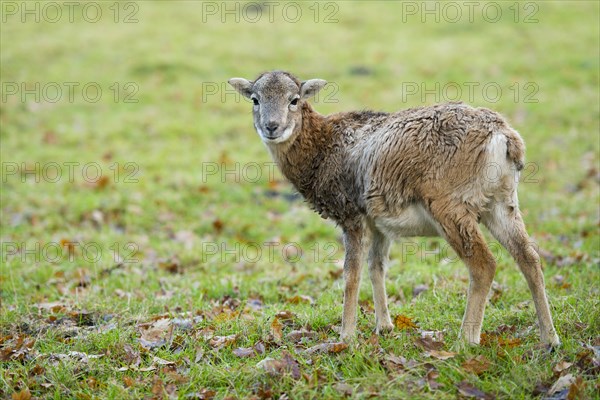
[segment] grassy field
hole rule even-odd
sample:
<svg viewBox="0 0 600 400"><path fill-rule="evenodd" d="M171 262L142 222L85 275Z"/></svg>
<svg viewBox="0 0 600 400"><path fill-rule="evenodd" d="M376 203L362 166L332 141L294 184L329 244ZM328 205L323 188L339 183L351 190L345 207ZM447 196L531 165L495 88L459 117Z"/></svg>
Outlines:
<svg viewBox="0 0 600 400"><path fill-rule="evenodd" d="M182 1L94 2L55 3L2 1L1 32L1 154L2 158L0 308L0 397L18 399L183 398L273 399L386 398L600 398L600 235L599 5L596 1L501 3L342 2L265 4ZM394 245L387 286L397 330L383 337L375 337L371 287L365 272L361 291L357 345L349 347L337 343L342 307L342 245L337 227L313 214L276 170L252 127L250 103L237 97L225 82L232 76L251 78L268 69L287 69L304 79L320 77L331 82L313 104L320 113L366 108L387 111L456 99L500 111L520 131L528 146L526 169L520 187L520 203L529 231L544 259L547 289L562 347L552 353L540 347L533 304L523 277L505 251L490 241L499 265L486 315L483 346L463 349L455 345L465 304L468 272L442 239L408 239Z"/></svg>

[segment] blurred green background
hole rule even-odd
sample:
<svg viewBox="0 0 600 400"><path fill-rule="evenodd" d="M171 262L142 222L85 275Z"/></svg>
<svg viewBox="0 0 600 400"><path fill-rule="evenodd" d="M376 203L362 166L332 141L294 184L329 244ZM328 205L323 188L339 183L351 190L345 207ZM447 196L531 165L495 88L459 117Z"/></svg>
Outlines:
<svg viewBox="0 0 600 400"><path fill-rule="evenodd" d="M271 177L271 159L252 127L251 105L225 84L234 75L252 79L265 70L284 69L303 79L322 78L330 82L314 105L321 114L362 108L388 111L455 100L491 108L505 115L527 142L527 164L520 188L520 202L530 234L543 251L550 296L557 308L557 325L570 353L577 354L576 343L598 336L598 264L600 115L599 82L599 3L595 1L545 2L215 2L181 1L23 2L1 1L1 145L2 335L14 334L27 323L44 344L39 351L97 351L137 340L135 330L124 321L142 321L167 309L202 310L224 295L259 296L272 309L254 322L219 322L216 330L244 331L249 338L260 338L273 313L280 309L287 290L315 297L316 306L297 305L302 320L322 326L339 323L341 300L340 281L329 276L340 264L307 257L292 265L282 257L254 262L206 250L205 243L236 245L269 241L298 243L306 251L317 243L333 243L337 260L343 254L336 227L319 219L299 200L277 172ZM466 284L454 278L467 275L460 262L440 267L436 257L403 257L399 247L394 249L388 291L397 298L410 297L413 286L448 279L438 296L420 296L413 315L432 329L459 328ZM120 335L66 344L35 329L45 325L34 304L54 301L71 302L99 314L120 314ZM40 396L84 393L111 397L150 393L149 377L137 392L123 392L111 374L98 367L99 388L80 387L77 374L51 375L51 389L33 385L31 391ZM202 385L224 394L249 395L253 374L233 377L223 369L216 380L211 363L194 368L195 377L180 394ZM503 365L498 377L480 382L486 388L510 397L527 395L537 379L547 378L551 364L521 364L521 387L510 386L510 366ZM357 377L370 376L376 391L380 372L364 367L360 358L351 369L341 371L335 360L327 369L331 385L319 388L284 386L279 389L298 396L340 395L330 387L340 373L353 384L369 385ZM530 298L522 277L504 254L497 280L513 290L506 301L512 305ZM30 386L26 377L33 365L25 363L1 380L5 393ZM69 243L97 244L102 251L93 264L80 247L69 248ZM508 308L488 311L487 328L516 313ZM64 253L50 260L42 249L56 242ZM394 313L411 311L411 303L401 300L391 306ZM448 368L446 396L453 396L454 369ZM243 370L258 360L243 364L229 354L224 359ZM373 322L371 315L361 317L362 330L368 333ZM361 299L369 301L371 288L365 279ZM133 292L133 304L115 294ZM518 321L533 323L532 309ZM259 164L258 179L246 166ZM435 240L418 240L419 244L436 247ZM156 294L172 291L166 301ZM447 303L457 305L450 316Z"/></svg>

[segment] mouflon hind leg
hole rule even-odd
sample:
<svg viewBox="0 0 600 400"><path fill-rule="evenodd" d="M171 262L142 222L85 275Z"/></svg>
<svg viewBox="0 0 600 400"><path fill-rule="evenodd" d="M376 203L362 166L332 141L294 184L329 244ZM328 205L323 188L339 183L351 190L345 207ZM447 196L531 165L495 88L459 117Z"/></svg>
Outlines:
<svg viewBox="0 0 600 400"><path fill-rule="evenodd" d="M510 204L500 203L495 203L482 219L492 234L509 252L516 262L525 277L533 298L540 330L540 335L542 343L557 347L561 343L554 327L545 288L544 278L541 266L540 258L533 244L526 231L525 226L515 201Z"/></svg>

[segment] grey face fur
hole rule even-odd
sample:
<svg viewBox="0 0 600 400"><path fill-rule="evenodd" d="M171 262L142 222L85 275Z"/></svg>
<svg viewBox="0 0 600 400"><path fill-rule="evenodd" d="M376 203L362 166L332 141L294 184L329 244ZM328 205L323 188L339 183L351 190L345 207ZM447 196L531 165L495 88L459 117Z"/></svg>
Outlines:
<svg viewBox="0 0 600 400"><path fill-rule="evenodd" d="M275 71L260 75L254 82L241 78L233 78L228 81L239 93L253 101L253 108L254 126L263 141L268 144L276 144L285 142L294 137L294 133L302 126L302 103L307 99L315 95L327 82L320 79L312 79L300 83L296 78L282 71Z"/></svg>

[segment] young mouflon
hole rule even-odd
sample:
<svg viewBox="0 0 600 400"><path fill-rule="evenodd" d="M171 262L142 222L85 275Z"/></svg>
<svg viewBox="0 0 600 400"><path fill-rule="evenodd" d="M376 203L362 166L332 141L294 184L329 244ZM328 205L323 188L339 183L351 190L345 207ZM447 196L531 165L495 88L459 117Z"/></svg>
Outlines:
<svg viewBox="0 0 600 400"><path fill-rule="evenodd" d="M355 336L358 295L364 249L369 230L372 242L368 254L369 274L373 289L377 333L393 329L388 309L384 280L391 239L396 237L439 236L444 237L468 267L470 279L466 306L460 336L468 343L479 344L486 300L494 278L496 263L479 227L480 221L515 259L526 279L533 297L543 344L560 344L551 316L539 257L527 233L518 207L517 190L519 172L524 166L524 143L518 133L497 113L484 108L474 108L459 102L404 110L392 113L365 111L345 112L324 116L316 112L307 101L326 85L326 80L313 79L302 82L286 71L265 72L252 81L234 77L228 81L238 92L253 102L254 127L283 174L322 217L332 219L342 228L345 249L344 274L345 284L341 336L344 341Z"/></svg>

